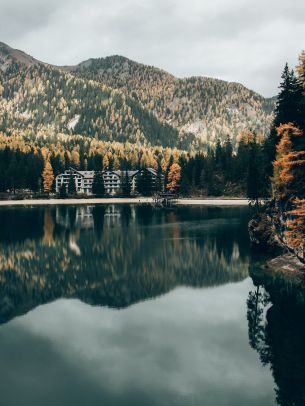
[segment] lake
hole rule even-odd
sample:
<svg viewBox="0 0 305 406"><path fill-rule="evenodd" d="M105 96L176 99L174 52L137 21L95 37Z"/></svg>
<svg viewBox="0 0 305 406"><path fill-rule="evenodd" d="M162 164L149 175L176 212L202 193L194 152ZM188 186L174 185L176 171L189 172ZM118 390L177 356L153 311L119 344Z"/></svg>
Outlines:
<svg viewBox="0 0 305 406"><path fill-rule="evenodd" d="M262 286L252 281L249 272L260 260L251 256L247 230L248 208L192 207L179 207L166 210L146 205L98 205L94 206L15 207L0 210L0 406L135 405L235 405L274 405L280 402L281 390L288 398L303 382L301 372L285 386L285 370L287 364L275 361L276 350L283 348L270 333L282 327L283 319L277 324L266 316L276 306ZM297 400L302 398L304 390L300 389Z"/></svg>

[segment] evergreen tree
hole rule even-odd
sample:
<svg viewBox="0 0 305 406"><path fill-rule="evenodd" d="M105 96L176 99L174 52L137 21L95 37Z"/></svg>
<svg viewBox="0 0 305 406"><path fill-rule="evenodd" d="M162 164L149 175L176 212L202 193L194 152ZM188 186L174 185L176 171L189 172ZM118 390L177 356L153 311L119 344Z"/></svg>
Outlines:
<svg viewBox="0 0 305 406"><path fill-rule="evenodd" d="M103 174L102 171L95 171L93 180L92 189L93 194L99 197L101 197L105 195L105 191Z"/></svg>
<svg viewBox="0 0 305 406"><path fill-rule="evenodd" d="M250 143L249 158L248 164L247 185L247 197L250 201L254 201L257 207L259 203L258 199L261 195L261 180L259 168L258 155L258 147L255 141Z"/></svg>
<svg viewBox="0 0 305 406"><path fill-rule="evenodd" d="M138 175L137 184L137 189L140 195L146 196L150 196L153 192L153 188L152 175L149 170L145 169L142 169Z"/></svg>
<svg viewBox="0 0 305 406"><path fill-rule="evenodd" d="M223 150L222 152L222 147L220 139L217 139L215 154L215 160L217 165L220 165L222 160Z"/></svg>
<svg viewBox="0 0 305 406"><path fill-rule="evenodd" d="M302 58L300 55L300 64L297 68L298 74L297 78L292 70L289 70L288 64L286 64L281 77L280 90L277 101L274 121L269 135L264 142L264 160L263 164L264 170L264 180L266 185L270 185L270 180L273 173L273 163L276 158L276 149L280 139L277 132L277 128L282 124L292 123L296 127L304 131L305 129L305 98L303 84L302 80L304 73L302 68L304 61L302 63ZM305 150L305 142L303 137L295 140L295 149L301 150Z"/></svg>
<svg viewBox="0 0 305 406"><path fill-rule="evenodd" d="M60 187L59 193L59 197L62 198L66 198L67 196L67 191L65 183L64 185L63 183Z"/></svg>
<svg viewBox="0 0 305 406"><path fill-rule="evenodd" d="M71 171L70 174L68 186L68 193L71 195L75 195L76 193L76 185L75 180L73 176L73 174Z"/></svg>
<svg viewBox="0 0 305 406"><path fill-rule="evenodd" d="M130 178L127 171L125 171L122 176L121 185L122 193L124 197L130 197L131 193L131 183Z"/></svg>
<svg viewBox="0 0 305 406"><path fill-rule="evenodd" d="M7 181L8 179L7 186L8 188L13 190L13 193L15 193L16 185L16 180L17 164L18 166L15 154L13 153L12 157L9 164L6 176L7 176Z"/></svg>
<svg viewBox="0 0 305 406"><path fill-rule="evenodd" d="M166 169L164 179L164 186L165 190L168 182L168 176L170 169L170 168L174 162L174 158L173 155L171 155L168 163Z"/></svg>
<svg viewBox="0 0 305 406"><path fill-rule="evenodd" d="M224 153L224 164L223 168L225 171L225 176L227 180L231 180L232 178L232 173L233 167L232 169L233 163L233 148L230 136L228 135L225 142Z"/></svg>
<svg viewBox="0 0 305 406"><path fill-rule="evenodd" d="M163 177L162 175L163 173L160 159L158 159L157 165L158 163L157 171L155 187L155 191L157 192L161 192L164 188L163 187Z"/></svg>
<svg viewBox="0 0 305 406"><path fill-rule="evenodd" d="M182 172L181 175L180 189L179 190L181 195L184 196L188 196L190 191L190 183L187 176L185 172Z"/></svg>
<svg viewBox="0 0 305 406"><path fill-rule="evenodd" d="M289 70L288 64L286 64L281 77L282 81L279 86L280 90L279 94L277 98L277 102L275 112L275 117L273 127L275 128L282 124L290 122L294 123L295 126L299 127L301 118L301 109L300 109L302 98L302 89L299 82L296 77L293 70Z"/></svg>

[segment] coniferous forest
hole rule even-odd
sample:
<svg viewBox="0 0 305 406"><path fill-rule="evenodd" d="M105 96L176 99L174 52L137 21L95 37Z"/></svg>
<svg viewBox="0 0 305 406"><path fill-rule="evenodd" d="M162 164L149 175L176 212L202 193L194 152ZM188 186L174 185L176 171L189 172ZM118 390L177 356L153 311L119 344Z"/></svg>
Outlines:
<svg viewBox="0 0 305 406"><path fill-rule="evenodd" d="M168 123L174 118L167 119L160 111L167 108L164 99L160 105L160 86L166 79L171 89L175 78L161 71L118 58L103 60L93 60L88 64L61 69L43 64L24 54L13 54L8 46L1 44L0 103L0 193L21 193L25 191L39 193L55 190L54 177L70 167L80 170L126 170L153 167L162 179L154 189L146 193L151 194L163 187L176 192L183 196L230 196L247 197L254 201L261 197L281 197L295 191L283 191L288 180L294 175L287 170L287 153L294 154L289 156L290 171L293 165L298 165L304 150L304 52L300 57L300 63L295 72L286 65L283 72L272 122L267 120L263 126L248 122L246 126L226 127L227 134L212 131L204 142L194 133L181 131L182 115L178 113L176 125ZM188 85L183 97L189 97L193 100L200 84L194 79L194 88ZM206 104L210 98L214 111L216 102L211 95L203 100ZM119 81L123 69L128 78L124 83ZM266 110L272 115L272 100ZM302 187L298 187L298 196L302 197ZM169 90L164 93L170 99Z"/></svg>

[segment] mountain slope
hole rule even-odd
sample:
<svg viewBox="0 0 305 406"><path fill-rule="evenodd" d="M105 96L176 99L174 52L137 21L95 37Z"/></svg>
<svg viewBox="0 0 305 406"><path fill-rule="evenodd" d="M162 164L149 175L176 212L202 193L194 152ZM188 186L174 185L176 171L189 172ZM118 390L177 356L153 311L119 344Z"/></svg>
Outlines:
<svg viewBox="0 0 305 406"><path fill-rule="evenodd" d="M83 78L99 81L113 88L122 90L140 102L142 106L146 108L162 121L167 123L178 129L180 133L191 132L203 142L214 144L218 137L223 138L228 134L235 139L242 129L250 128L255 131L264 133L268 132L272 121L275 99L267 99L237 83L232 83L205 77L194 77L186 79L179 79L162 70L140 64L119 56L106 57L108 58L91 59L73 67L66 67L67 70Z"/></svg>
<svg viewBox="0 0 305 406"><path fill-rule="evenodd" d="M88 60L76 66L58 67L45 64L22 52L0 43L0 130L15 129L37 131L41 130L86 135L109 141L126 141L174 147L185 149L202 147L206 144L215 145L217 138L225 139L228 134L235 143L242 129L248 128L266 134L269 130L273 115L275 100L265 98L239 84L203 77L179 79L168 73L159 69L134 62L126 58L119 56Z"/></svg>
<svg viewBox="0 0 305 406"><path fill-rule="evenodd" d="M33 58L11 48L4 44L0 44L0 129L4 131L11 129L55 132L63 132L69 134L77 134L88 135L102 140L138 142L145 144L185 148L191 145L194 137L188 135L180 137L177 130L165 123L161 123L156 117L141 106L138 101L121 92L94 81L76 77L55 67L41 63Z"/></svg>

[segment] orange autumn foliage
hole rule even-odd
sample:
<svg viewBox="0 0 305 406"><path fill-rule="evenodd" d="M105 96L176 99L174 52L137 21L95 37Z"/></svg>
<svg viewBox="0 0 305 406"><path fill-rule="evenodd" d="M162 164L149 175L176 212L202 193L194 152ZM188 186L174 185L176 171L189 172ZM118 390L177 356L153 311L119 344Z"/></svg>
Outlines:
<svg viewBox="0 0 305 406"><path fill-rule="evenodd" d="M296 253L304 259L305 243L305 199L297 199L293 202L294 204L294 209L287 213L289 218L287 221L287 229L285 232L285 237L288 245L295 250Z"/></svg>
<svg viewBox="0 0 305 406"><path fill-rule="evenodd" d="M45 166L42 174L43 182L43 189L45 193L49 193L51 189L54 179L54 175L52 166L51 165L50 161L46 161L45 164Z"/></svg>
<svg viewBox="0 0 305 406"><path fill-rule="evenodd" d="M305 169L305 151L294 151L294 139L303 135L302 131L296 127L291 123L283 124L277 128L277 132L281 139L276 150L276 160L274 163L274 174L272 179L273 189L273 194L275 198L282 200L288 199L294 196L303 196L305 192L305 181L304 177Z"/></svg>
<svg viewBox="0 0 305 406"><path fill-rule="evenodd" d="M178 189L180 185L181 173L181 168L179 164L175 163L173 163L170 168L168 175L168 182L166 186L167 190L174 193L177 192Z"/></svg>

